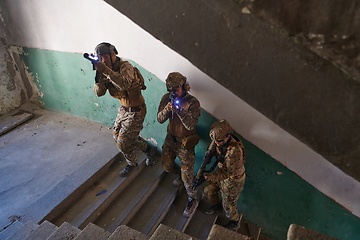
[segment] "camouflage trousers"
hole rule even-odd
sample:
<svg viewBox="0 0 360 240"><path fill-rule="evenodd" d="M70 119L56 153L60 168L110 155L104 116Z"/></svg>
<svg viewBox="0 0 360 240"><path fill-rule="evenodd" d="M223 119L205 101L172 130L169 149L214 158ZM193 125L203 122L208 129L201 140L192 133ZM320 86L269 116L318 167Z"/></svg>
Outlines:
<svg viewBox="0 0 360 240"><path fill-rule="evenodd" d="M240 195L240 193L243 189L245 182L245 174L239 179L234 179L228 178L224 180L217 182L218 183L210 182L206 183L204 187L204 195L209 201L212 205L217 204L221 202L219 195L219 190L221 194L222 204L228 218L234 221L238 221L240 218L237 208L237 201Z"/></svg>
<svg viewBox="0 0 360 240"><path fill-rule="evenodd" d="M165 171L171 173L180 174L181 171L181 177L188 195L188 196L192 198L196 198L197 191L191 189L192 182L194 177L195 151L195 146L188 149L183 146L182 142L185 137L175 137L168 133L165 139L164 143L162 147L162 166ZM176 155L180 161L181 168L175 163Z"/></svg>
<svg viewBox="0 0 360 240"><path fill-rule="evenodd" d="M140 131L143 129L143 124L146 113L146 107L143 107L142 111L138 112L126 112L124 107L120 106L118 110L118 114L114 124L113 132L113 136L119 150L123 153L126 160L128 164L132 166L136 165L137 161L136 155L133 150L138 149L144 152L147 148L147 144L139 136Z"/></svg>

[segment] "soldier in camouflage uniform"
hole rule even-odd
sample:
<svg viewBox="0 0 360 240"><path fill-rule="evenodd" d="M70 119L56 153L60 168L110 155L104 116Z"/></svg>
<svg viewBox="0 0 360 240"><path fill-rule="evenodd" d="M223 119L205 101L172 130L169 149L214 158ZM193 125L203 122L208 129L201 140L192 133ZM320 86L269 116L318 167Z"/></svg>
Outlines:
<svg viewBox="0 0 360 240"><path fill-rule="evenodd" d="M169 119L166 138L162 147L162 165L164 170L169 173L182 174L173 183L174 186L180 186L183 182L188 195L188 201L187 206L183 213L184 217L190 217L195 211L199 201L196 199L197 191L190 188L193 178L193 171L195 160L195 147L200 139L196 132L195 128L200 114L200 105L199 101L188 93L190 87L183 75L177 72L174 72L169 74L166 80L166 85L169 92L163 96L159 105L157 118L159 123L162 124ZM181 171L175 161L176 155L179 158L181 166Z"/></svg>
<svg viewBox="0 0 360 240"><path fill-rule="evenodd" d="M123 177L128 176L133 170L137 169L137 159L134 150L139 149L147 155L146 165L150 165L154 164L154 158L157 148L147 143L138 135L143 128L143 123L146 113L146 108L145 101L141 93L145 88L144 81L139 71L131 65L128 61L124 61L120 58L116 56L118 53L115 47L108 43L101 43L96 46L95 51L100 60L94 64L96 71L94 90L95 94L99 97L103 96L108 89L111 97L119 99L121 105L118 109L118 114L114 124L113 136L118 148L123 154L128 164L119 174Z"/></svg>
<svg viewBox="0 0 360 240"><path fill-rule="evenodd" d="M233 135L233 131L229 124L226 120L220 120L213 124L210 129L210 137L215 142L216 146L212 144L215 148L213 152L215 157L220 157L217 170L211 173L205 173L204 177L207 182L204 187L204 194L212 205L204 210L205 213L210 214L216 212L218 213L225 209L226 215L231 221L223 227L236 231L240 225L240 217L237 208L237 201L244 186L245 182L245 169L244 165L245 161L245 149L240 139ZM221 201L219 195L220 191L222 202Z"/></svg>

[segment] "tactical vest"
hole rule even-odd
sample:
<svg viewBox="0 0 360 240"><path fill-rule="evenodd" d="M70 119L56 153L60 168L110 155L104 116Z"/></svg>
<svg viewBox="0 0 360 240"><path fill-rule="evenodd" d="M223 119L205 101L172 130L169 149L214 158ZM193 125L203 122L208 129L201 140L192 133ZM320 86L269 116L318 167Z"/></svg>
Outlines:
<svg viewBox="0 0 360 240"><path fill-rule="evenodd" d="M125 91L115 88L117 87L113 84L109 84L110 86L108 87L110 95L115 98L119 99L121 105L125 107L136 107L142 105L145 101L141 93L141 90L145 90L146 88L145 83L144 85L144 80L139 70L135 67L134 68L134 77L135 77L134 81L130 87L130 88ZM120 72L120 70L124 63L129 63L126 61L118 60L113 69L113 71Z"/></svg>
<svg viewBox="0 0 360 240"><path fill-rule="evenodd" d="M245 164L245 150L244 146L242 142L236 135L232 134L231 135L231 139L233 139L236 141L231 141L228 146L226 151L227 151L233 147L239 147L243 150L242 151L243 162L236 162L236 168L235 170L230 177L230 178L235 179L240 179L245 171L244 162ZM216 147L217 154L221 154L221 147L216 146L218 147ZM224 156L225 158L225 155Z"/></svg>
<svg viewBox="0 0 360 240"><path fill-rule="evenodd" d="M169 119L168 130L169 131L171 135L178 137L184 137L196 134L196 130L195 128L191 130L190 131L185 128L177 114L173 115L175 116L173 120L171 116ZM182 101L180 105L181 111L188 112L190 106L189 101L193 98L191 95L187 94L180 100Z"/></svg>
<svg viewBox="0 0 360 240"><path fill-rule="evenodd" d="M229 145L229 147L239 145L242 150L243 158L243 163L245 163L245 148L242 142L236 135L232 134L231 133L231 137L234 139L235 139L236 142L231 142Z"/></svg>

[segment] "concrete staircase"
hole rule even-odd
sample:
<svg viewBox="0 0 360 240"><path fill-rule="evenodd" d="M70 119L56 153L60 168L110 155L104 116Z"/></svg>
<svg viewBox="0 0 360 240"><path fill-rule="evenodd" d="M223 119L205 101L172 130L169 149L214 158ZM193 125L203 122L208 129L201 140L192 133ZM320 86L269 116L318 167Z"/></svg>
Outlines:
<svg viewBox="0 0 360 240"><path fill-rule="evenodd" d="M172 182L177 176L164 172L161 165L161 161L158 157L156 166L145 166L145 155L141 153L138 157L139 168L128 177L119 177L118 172L128 164L120 157L115 157L95 173L77 189L54 208L38 223L32 220L27 220L24 224L20 221L12 227L0 234L0 239L113 239L225 239L222 237L235 234L236 238L232 237L227 239L250 239L249 237L230 231L217 224L223 224L225 216L206 215L201 210L208 205L207 201L201 200L198 209L192 217L186 218L182 216L187 200L186 192L183 187L173 187ZM202 189L199 190L199 198L201 198Z"/></svg>
<svg viewBox="0 0 360 240"><path fill-rule="evenodd" d="M63 239L72 240L70 239L79 240L87 240L91 239L102 240L158 240L172 239L185 240L197 240L197 239L185 233L183 233L163 224L159 224L153 234L150 237L125 225L118 226L113 233L111 233L92 223L90 223L82 230L73 226L65 221L60 227L58 227L46 220L40 225L39 225L32 221L28 221L25 225L14 234L6 239L17 240L65 240ZM213 225L213 226L207 239L212 240L228 239L241 240L247 240L251 238L237 233L224 228L218 225Z"/></svg>
<svg viewBox="0 0 360 240"><path fill-rule="evenodd" d="M159 163L154 166L145 166L145 155L141 153L138 157L139 168L126 178L118 176L119 171L127 165L123 158L118 156L113 158L91 176L78 188L63 200L45 216L39 221L17 219L8 229L0 233L0 239L25 240L90 239L175 239L207 239L215 240L219 239L264 240L269 238L260 234L261 229L256 226L247 223L242 219L238 232L234 232L222 227L228 221L223 213L218 215L205 215L202 210L210 204L201 198L202 194L201 186L198 192L199 206L191 218L183 218L182 214L187 202L187 194L183 187L173 187L172 182L177 176L163 172L160 158L156 159ZM291 227L292 239L297 239L297 229L302 230L302 235L306 234L305 228Z"/></svg>
<svg viewBox="0 0 360 240"><path fill-rule="evenodd" d="M85 163L68 175L59 183L18 215L9 216L10 223L0 231L0 240L13 239L133 239L233 239L271 240L271 239L261 234L261 229L254 225L248 224L242 218L240 228L237 233L221 227L228 221L224 214L214 215L205 215L202 210L210 204L202 198L195 213L189 218L184 218L182 214L187 202L187 194L183 187L178 188L172 187L172 182L177 176L165 173L161 166L161 159L157 158L158 165L150 167L144 164L145 155L141 153L137 155L139 166L130 176L125 178L118 175L119 171L127 165L121 153L107 148L103 151L91 154ZM334 239L297 225L291 225L288 232L288 240L307 239ZM202 191L200 186L198 199L201 199ZM76 151L77 149L69 149L69 151Z"/></svg>

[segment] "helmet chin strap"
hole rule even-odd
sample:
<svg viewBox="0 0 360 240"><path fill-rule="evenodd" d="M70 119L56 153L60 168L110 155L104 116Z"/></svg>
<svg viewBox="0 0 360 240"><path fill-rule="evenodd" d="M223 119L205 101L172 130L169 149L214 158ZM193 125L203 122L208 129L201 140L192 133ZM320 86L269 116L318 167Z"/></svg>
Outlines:
<svg viewBox="0 0 360 240"><path fill-rule="evenodd" d="M114 63L112 59L113 52L111 50L110 55L111 63L112 69L114 67Z"/></svg>
<svg viewBox="0 0 360 240"><path fill-rule="evenodd" d="M114 67L115 63L119 60L117 56L115 61L114 63L111 56L111 63L112 69Z"/></svg>

